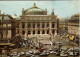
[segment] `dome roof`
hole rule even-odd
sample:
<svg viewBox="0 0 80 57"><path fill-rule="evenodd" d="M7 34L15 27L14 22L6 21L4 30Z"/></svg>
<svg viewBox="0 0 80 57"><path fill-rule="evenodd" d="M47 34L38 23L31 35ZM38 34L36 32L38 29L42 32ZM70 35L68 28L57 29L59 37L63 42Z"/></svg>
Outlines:
<svg viewBox="0 0 80 57"><path fill-rule="evenodd" d="M45 11L42 9L37 7L35 3L34 3L33 7L32 7L28 9L27 8L27 12L32 12L41 11Z"/></svg>
<svg viewBox="0 0 80 57"><path fill-rule="evenodd" d="M43 11L41 9L37 8L33 8L26 11L28 12L35 11L33 12L38 11Z"/></svg>
<svg viewBox="0 0 80 57"><path fill-rule="evenodd" d="M23 7L22 14L25 15L46 15L47 14L47 10L44 10L36 6L36 3L34 3L34 4L31 8L24 10L24 9Z"/></svg>

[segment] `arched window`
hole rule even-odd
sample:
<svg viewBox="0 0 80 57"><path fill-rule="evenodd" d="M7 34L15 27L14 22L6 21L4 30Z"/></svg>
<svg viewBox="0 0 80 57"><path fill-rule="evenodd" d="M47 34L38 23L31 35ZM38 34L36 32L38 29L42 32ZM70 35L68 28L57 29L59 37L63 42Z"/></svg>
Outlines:
<svg viewBox="0 0 80 57"><path fill-rule="evenodd" d="M22 23L22 28L25 28L25 23Z"/></svg>
<svg viewBox="0 0 80 57"><path fill-rule="evenodd" d="M43 29L42 34L45 34L44 30Z"/></svg>
<svg viewBox="0 0 80 57"><path fill-rule="evenodd" d="M35 30L34 29L33 34L35 34Z"/></svg>
<svg viewBox="0 0 80 57"><path fill-rule="evenodd" d="M49 27L49 23L47 23L47 27Z"/></svg>
<svg viewBox="0 0 80 57"><path fill-rule="evenodd" d="M26 34L25 33L24 29L22 32L22 35Z"/></svg>
<svg viewBox="0 0 80 57"><path fill-rule="evenodd" d="M52 28L54 28L54 24L52 24Z"/></svg>
<svg viewBox="0 0 80 57"><path fill-rule="evenodd" d="M37 28L40 27L40 23L38 23L37 26Z"/></svg>
<svg viewBox="0 0 80 57"><path fill-rule="evenodd" d="M52 30L52 34L54 34L54 32L56 31Z"/></svg>
<svg viewBox="0 0 80 57"><path fill-rule="evenodd" d="M31 34L30 30L29 29L28 34Z"/></svg>
<svg viewBox="0 0 80 57"><path fill-rule="evenodd" d="M38 34L40 34L40 31L38 29Z"/></svg>
<svg viewBox="0 0 80 57"><path fill-rule="evenodd" d="M32 27L31 26L30 22L29 24L28 22L28 28Z"/></svg>
<svg viewBox="0 0 80 57"><path fill-rule="evenodd" d="M49 30L47 30L47 34L49 34Z"/></svg>
<svg viewBox="0 0 80 57"><path fill-rule="evenodd" d="M19 30L16 32L19 33Z"/></svg>
<svg viewBox="0 0 80 57"><path fill-rule="evenodd" d="M33 23L33 28L35 28L35 23Z"/></svg>

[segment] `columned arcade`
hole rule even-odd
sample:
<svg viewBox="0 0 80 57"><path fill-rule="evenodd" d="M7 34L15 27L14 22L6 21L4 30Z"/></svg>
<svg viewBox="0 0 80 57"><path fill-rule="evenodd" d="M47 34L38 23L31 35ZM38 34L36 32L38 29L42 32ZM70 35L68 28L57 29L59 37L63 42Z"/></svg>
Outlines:
<svg viewBox="0 0 80 57"><path fill-rule="evenodd" d="M24 23L20 23L19 27L21 28L20 32L21 31L20 33L25 34L25 33L30 34L47 34L52 33L53 34L57 34L57 33L56 29L57 31L56 23L50 22L44 22L46 23L42 22L22 22ZM51 25L50 26L50 24L51 24Z"/></svg>

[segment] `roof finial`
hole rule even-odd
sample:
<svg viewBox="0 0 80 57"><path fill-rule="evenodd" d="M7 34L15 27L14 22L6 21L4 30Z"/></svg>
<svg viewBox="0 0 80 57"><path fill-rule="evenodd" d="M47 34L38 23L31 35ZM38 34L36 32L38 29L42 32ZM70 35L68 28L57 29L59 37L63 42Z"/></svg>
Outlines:
<svg viewBox="0 0 80 57"><path fill-rule="evenodd" d="M53 9L51 14L54 15L54 9Z"/></svg>
<svg viewBox="0 0 80 57"><path fill-rule="evenodd" d="M34 7L36 5L35 0L34 1Z"/></svg>
<svg viewBox="0 0 80 57"><path fill-rule="evenodd" d="M34 6L32 7L36 8L37 7L35 2L34 1Z"/></svg>
<svg viewBox="0 0 80 57"><path fill-rule="evenodd" d="M36 6L36 3L34 1L34 6Z"/></svg>

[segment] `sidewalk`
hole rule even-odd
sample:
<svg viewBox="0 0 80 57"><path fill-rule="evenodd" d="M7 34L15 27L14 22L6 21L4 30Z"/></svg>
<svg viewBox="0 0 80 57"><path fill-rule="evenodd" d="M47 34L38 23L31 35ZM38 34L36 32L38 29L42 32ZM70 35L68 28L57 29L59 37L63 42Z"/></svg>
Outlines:
<svg viewBox="0 0 80 57"><path fill-rule="evenodd" d="M7 55L0 55L0 57L7 57Z"/></svg>
<svg viewBox="0 0 80 57"><path fill-rule="evenodd" d="M70 43L75 45L78 46L78 44L74 42L70 42ZM69 42L69 39L66 39L67 42Z"/></svg>
<svg viewBox="0 0 80 57"><path fill-rule="evenodd" d="M54 38L54 41L57 42L61 42L63 46L77 46L77 44L70 42L69 41L69 40L64 38L60 39L61 37L62 36Z"/></svg>

